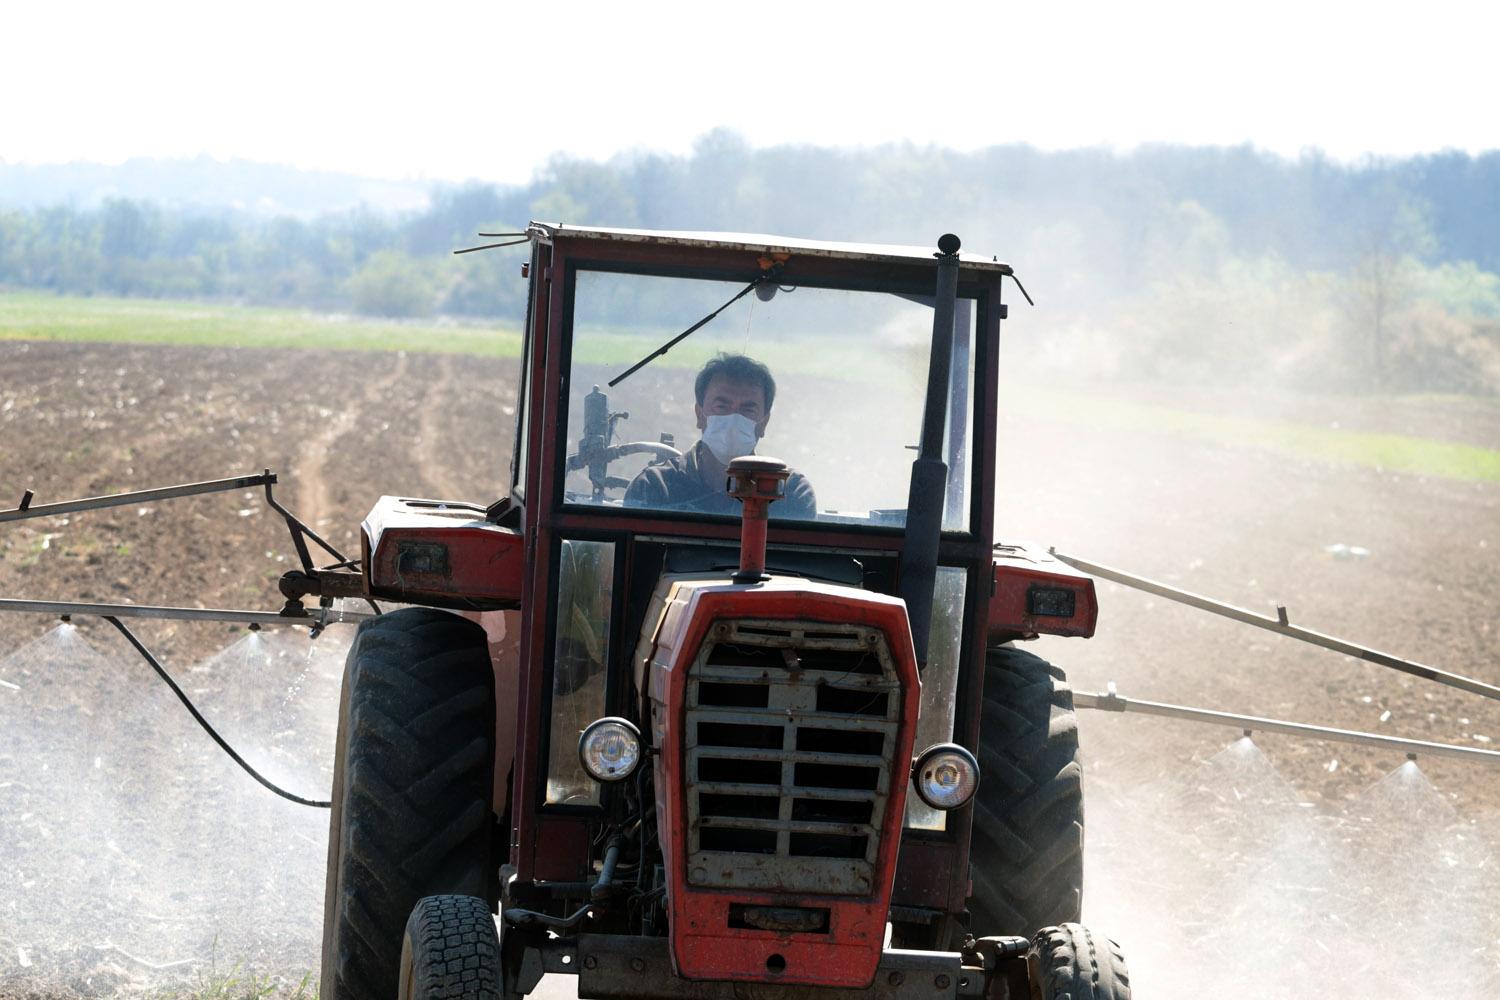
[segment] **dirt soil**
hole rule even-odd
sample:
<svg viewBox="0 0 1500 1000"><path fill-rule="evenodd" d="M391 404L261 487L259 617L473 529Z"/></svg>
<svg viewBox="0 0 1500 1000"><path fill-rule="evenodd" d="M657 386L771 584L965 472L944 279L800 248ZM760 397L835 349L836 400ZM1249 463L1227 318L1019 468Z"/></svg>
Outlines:
<svg viewBox="0 0 1500 1000"><path fill-rule="evenodd" d="M292 983L316 965L325 815L280 803L233 771L105 626L81 623L76 637L56 637L40 615L0 615L0 806L8 820L0 847L0 997L135 992L175 975L189 984L237 962ZM998 512L1001 538L1034 540L1269 614L1285 603L1291 621L1499 684L1500 484L1418 478L1289 458L1266 451L1076 424L1064 413L1007 413L1002 420ZM515 386L514 362L450 356L9 343L0 348L0 507L11 507L27 487L43 502L273 469L283 477L276 495L335 544L356 551L358 523L380 493L490 501L507 484ZM1500 746L1500 706L1103 583L1099 635L1091 640L1041 640L1033 648L1067 668L1076 687L1141 697L1489 748ZM285 533L257 493L243 492L0 526L0 596L275 609L275 580L293 558ZM241 628L143 623L140 633L202 699L206 712L308 793L325 789L340 640L316 649L284 637L249 645ZM1239 734L1166 721L1089 713L1081 720L1090 784L1107 804L1090 848L1139 864L1118 805L1211 759ZM1403 763L1399 754L1273 736L1255 737L1266 761L1306 810L1338 812ZM1500 447L1500 429L1489 410L1472 420L1463 405L1429 401L1403 409L1309 405L1303 412L1352 430L1387 430ZM1418 763L1446 806L1477 830L1500 811L1500 782L1489 768L1425 758ZM1128 924L1134 897L1115 885L1098 895L1105 916ZM87 795L90 771L123 776ZM68 647L80 637L98 656Z"/></svg>

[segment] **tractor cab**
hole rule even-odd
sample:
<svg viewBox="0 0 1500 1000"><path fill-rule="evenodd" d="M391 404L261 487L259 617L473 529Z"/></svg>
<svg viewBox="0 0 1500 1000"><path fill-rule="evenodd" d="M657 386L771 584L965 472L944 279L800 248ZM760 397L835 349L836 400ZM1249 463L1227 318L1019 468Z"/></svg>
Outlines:
<svg viewBox="0 0 1500 1000"><path fill-rule="evenodd" d="M580 997L817 996L821 989L877 989L886 996L1002 996L1029 983L1028 960L1054 970L1057 947L1077 948L1082 834L1071 705L1048 664L1005 644L1044 632L1090 635L1095 607L1091 581L1026 548L993 546L997 355L1008 264L962 251L955 236L923 249L746 236L533 225L511 491L490 507L384 497L365 523L365 596L421 605L366 622L349 657L333 812L323 988L338 996L374 996L362 983L392 981L413 996L446 965L433 928L498 911L504 930L487 972L497 995L525 996L547 971L577 974ZM405 942L399 969L366 951L374 928ZM409 791L399 808L375 809L395 788ZM405 718L408 741L379 732Z"/></svg>
<svg viewBox="0 0 1500 1000"><path fill-rule="evenodd" d="M630 664L658 581L668 576L731 574L738 568L742 508L726 487L727 465L742 454L773 455L788 464L787 494L770 504L766 545L769 574L898 596L913 461L922 438L933 333L936 251L816 244L761 238L535 226L529 347L512 500L520 523L537 536L538 555L530 575L535 610L530 637L554 634L553 644L531 642L524 653L553 708L539 698L527 715L539 722L535 746L548 749L542 801L515 804L541 819L550 805L595 807L603 790L579 771L575 734L590 721L625 709L609 699L610 666ZM992 452L993 375L1006 264L961 257L938 416L943 476L936 572L937 662L925 662L930 704L923 735L932 744L950 739L967 597L988 598L983 576L991 566ZM918 824L942 827L942 818L916 810ZM542 738L563 718L568 736Z"/></svg>

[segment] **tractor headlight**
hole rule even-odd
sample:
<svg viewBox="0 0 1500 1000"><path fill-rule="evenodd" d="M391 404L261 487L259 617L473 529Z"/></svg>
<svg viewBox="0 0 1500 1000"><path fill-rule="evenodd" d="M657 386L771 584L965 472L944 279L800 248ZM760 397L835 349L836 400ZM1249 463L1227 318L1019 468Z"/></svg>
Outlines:
<svg viewBox="0 0 1500 1000"><path fill-rule="evenodd" d="M584 770L595 780L601 782L615 782L629 777L639 764L642 754L640 733L637 727L628 720L617 717L606 717L591 723L581 734L579 745L579 757Z"/></svg>
<svg viewBox="0 0 1500 1000"><path fill-rule="evenodd" d="M957 744L945 743L931 746L917 758L913 768L912 779L919 797L931 808L945 811L961 807L971 799L978 785L979 771L977 760L971 752Z"/></svg>

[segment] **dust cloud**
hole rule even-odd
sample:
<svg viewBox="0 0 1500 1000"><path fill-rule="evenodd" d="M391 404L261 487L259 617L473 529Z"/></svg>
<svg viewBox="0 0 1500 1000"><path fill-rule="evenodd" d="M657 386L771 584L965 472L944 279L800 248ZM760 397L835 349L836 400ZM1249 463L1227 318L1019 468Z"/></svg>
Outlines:
<svg viewBox="0 0 1500 1000"><path fill-rule="evenodd" d="M145 664L106 626L61 624L0 660L0 794L6 820L0 831L0 987L54 995L130 995L229 976L269 976L294 991L303 973L316 979L328 813L282 800L253 782L210 741ZM244 632L221 651L193 665L165 664L207 718L261 773L297 794L327 798L341 661L353 631L344 626L310 643L304 632Z"/></svg>
<svg viewBox="0 0 1500 1000"><path fill-rule="evenodd" d="M1500 994L1500 917L1492 903L1500 886L1493 846L1475 822L1463 819L1410 760L1337 809L1303 800L1248 736L1177 775L1145 783L1116 784L1108 770L1090 772L1085 919L1121 940L1130 962L1134 989L1143 997L1259 996L1480 997Z"/></svg>
<svg viewBox="0 0 1500 1000"><path fill-rule="evenodd" d="M1035 312L1016 304L1002 333L996 539L1029 540L1271 616L1285 603L1294 623L1495 684L1500 666L1491 628L1498 575L1493 552L1500 514L1496 484L1461 469L1434 473L1419 460L1458 447L1500 447L1500 408L1492 397L1423 395L1407 370L1378 380L1349 351L1369 338L1353 308L1304 278L1284 283L1277 274L1205 282L1168 253L1151 268L1162 279L1132 299L1094 300L1061 287ZM1285 996L1407 998L1500 996L1500 787L1494 767L1279 736L1222 737L1234 732L1147 717L1080 711L1087 825L1084 921L1122 944L1136 996L1154 998ZM1035 651L1064 668L1076 689L1101 692L1110 681L1131 697L1491 749L1500 709L1486 701L1101 582L1098 633L1090 641L1041 639ZM1401 452L1374 448L1380 435L1401 436Z"/></svg>

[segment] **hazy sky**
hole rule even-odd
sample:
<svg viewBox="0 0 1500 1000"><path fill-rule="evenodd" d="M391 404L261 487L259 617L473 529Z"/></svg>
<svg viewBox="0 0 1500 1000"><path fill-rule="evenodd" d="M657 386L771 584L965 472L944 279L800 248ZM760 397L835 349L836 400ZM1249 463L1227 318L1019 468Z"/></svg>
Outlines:
<svg viewBox="0 0 1500 1000"><path fill-rule="evenodd" d="M1496 46L1500 6L1488 0L1421 3L964 3L956 2L743 4L622 2L442 3L7 3L0 14L0 160L29 163L206 154L394 177L523 181L555 151L601 158L631 148L681 152L716 125L734 128L755 144L869 145L904 140L969 149L1016 141L1052 148L1102 144L1123 148L1154 141L1254 145L1289 155L1314 146L1336 157L1500 147Z"/></svg>

